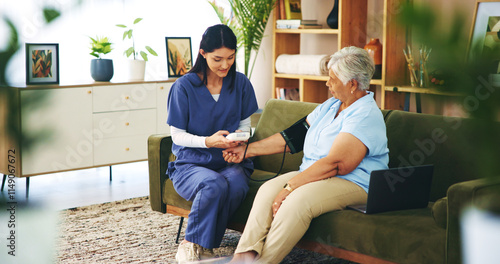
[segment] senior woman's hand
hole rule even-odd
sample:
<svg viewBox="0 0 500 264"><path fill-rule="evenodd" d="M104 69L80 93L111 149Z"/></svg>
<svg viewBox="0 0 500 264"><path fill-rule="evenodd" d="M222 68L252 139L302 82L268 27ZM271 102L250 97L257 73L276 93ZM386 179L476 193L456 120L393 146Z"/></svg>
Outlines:
<svg viewBox="0 0 500 264"><path fill-rule="evenodd" d="M226 162L231 163L240 163L242 162L244 158L246 145L242 145L236 147L225 149L227 150L223 150L223 157Z"/></svg>
<svg viewBox="0 0 500 264"><path fill-rule="evenodd" d="M284 189L279 192L274 201L272 207L272 214L274 218L276 214L277 213L282 203L290 193L291 192L285 189Z"/></svg>

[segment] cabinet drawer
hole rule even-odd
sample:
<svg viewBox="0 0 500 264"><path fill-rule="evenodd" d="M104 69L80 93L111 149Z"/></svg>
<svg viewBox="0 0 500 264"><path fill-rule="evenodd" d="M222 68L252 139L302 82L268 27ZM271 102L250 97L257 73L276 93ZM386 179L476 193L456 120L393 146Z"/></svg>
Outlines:
<svg viewBox="0 0 500 264"><path fill-rule="evenodd" d="M133 84L129 85L98 86L93 87L93 112L106 112L127 110L140 109L156 108L156 95L155 84Z"/></svg>
<svg viewBox="0 0 500 264"><path fill-rule="evenodd" d="M167 112L167 107L168 95L171 87L173 83L158 83L157 94L157 133L162 134L170 134L170 126L166 124L168 115Z"/></svg>
<svg viewBox="0 0 500 264"><path fill-rule="evenodd" d="M137 110L113 112L99 113L93 114L93 128L94 142L98 142L99 139L137 135L147 134L151 135L156 133L156 109L147 109L145 110Z"/></svg>
<svg viewBox="0 0 500 264"><path fill-rule="evenodd" d="M94 166L105 165L117 163L121 163L147 159L147 139L150 134L145 135L127 136L129 137L110 138L104 139L94 146Z"/></svg>

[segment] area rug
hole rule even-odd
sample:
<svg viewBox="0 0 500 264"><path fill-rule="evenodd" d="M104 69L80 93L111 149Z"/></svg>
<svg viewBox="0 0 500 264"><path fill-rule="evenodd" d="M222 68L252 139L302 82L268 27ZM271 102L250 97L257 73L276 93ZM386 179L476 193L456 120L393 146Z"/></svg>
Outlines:
<svg viewBox="0 0 500 264"><path fill-rule="evenodd" d="M69 209L60 212L59 235L56 243L57 263L175 263L175 254L178 246L175 242L180 217L152 211L148 197L141 197L108 203ZM352 262L333 258L328 256L295 248L281 263L324 263L347 264ZM226 261L233 253L240 237L241 233L227 229L220 248L213 250ZM183 239L183 233L181 233L180 241ZM185 222L182 230L185 230Z"/></svg>

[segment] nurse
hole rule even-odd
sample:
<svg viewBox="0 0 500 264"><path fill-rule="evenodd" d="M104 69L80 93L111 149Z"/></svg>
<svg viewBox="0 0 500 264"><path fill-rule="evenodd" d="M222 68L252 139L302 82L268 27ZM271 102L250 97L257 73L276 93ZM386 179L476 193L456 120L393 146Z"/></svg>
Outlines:
<svg viewBox="0 0 500 264"><path fill-rule="evenodd" d="M185 199L193 202L189 216L184 240L180 243L176 256L177 262L192 261L213 257L213 248L219 247L226 229L228 220L244 199L248 190L248 178L253 171L253 164L249 159L239 164L228 164L221 155L223 149L237 146L239 143L225 138L229 133L237 131L250 131L250 117L258 108L253 87L246 76L236 71L235 59L237 46L236 36L228 26L220 24L209 27L203 34L197 59L192 69L173 84L169 94L167 123L171 126L171 134L173 142L172 151L177 160L168 164L168 175L174 185L175 190Z"/></svg>

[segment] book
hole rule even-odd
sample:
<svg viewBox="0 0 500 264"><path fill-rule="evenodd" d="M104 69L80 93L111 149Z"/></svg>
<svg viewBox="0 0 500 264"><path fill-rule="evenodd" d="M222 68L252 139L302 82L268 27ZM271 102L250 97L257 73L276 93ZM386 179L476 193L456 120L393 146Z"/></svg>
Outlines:
<svg viewBox="0 0 500 264"><path fill-rule="evenodd" d="M282 100L287 100L300 101L300 95L299 88L283 87L277 87L276 90L276 98Z"/></svg>
<svg viewBox="0 0 500 264"><path fill-rule="evenodd" d="M282 19L286 19L286 12L285 7L284 0L279 0L279 18Z"/></svg>
<svg viewBox="0 0 500 264"><path fill-rule="evenodd" d="M301 25L297 28L302 29L319 29L323 28L322 25L316 24L314 25Z"/></svg>
<svg viewBox="0 0 500 264"><path fill-rule="evenodd" d="M279 19L281 20L277 20L276 23L278 25L285 25L283 24L290 25L297 25L297 26L301 25L302 21L299 19Z"/></svg>
<svg viewBox="0 0 500 264"><path fill-rule="evenodd" d="M294 19L281 19L276 21L276 28L279 29L315 29L322 28L322 25L316 23L312 23L317 20L308 20L304 22L304 20Z"/></svg>
<svg viewBox="0 0 500 264"><path fill-rule="evenodd" d="M302 19L301 22L302 25L318 25L317 20L315 19Z"/></svg>
<svg viewBox="0 0 500 264"><path fill-rule="evenodd" d="M301 24L301 20L299 19L283 19L281 20L277 20L276 23L276 28L279 29L298 29Z"/></svg>
<svg viewBox="0 0 500 264"><path fill-rule="evenodd" d="M301 0L284 0L286 17L288 19L300 19L302 18L301 9Z"/></svg>

